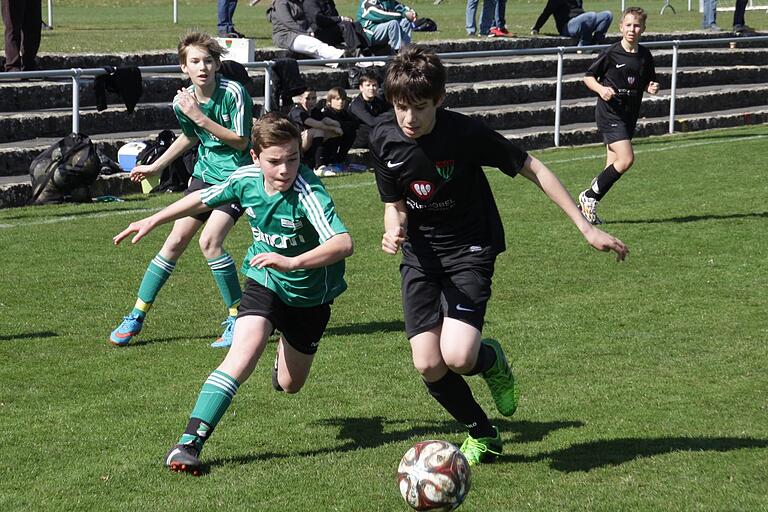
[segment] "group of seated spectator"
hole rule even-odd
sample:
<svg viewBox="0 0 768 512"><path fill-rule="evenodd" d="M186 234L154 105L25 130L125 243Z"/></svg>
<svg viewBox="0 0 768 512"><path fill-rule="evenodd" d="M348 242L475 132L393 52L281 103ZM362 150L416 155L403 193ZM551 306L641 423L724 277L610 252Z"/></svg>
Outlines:
<svg viewBox="0 0 768 512"><path fill-rule="evenodd" d="M362 0L359 7L356 20L340 15L333 0L273 0L267 11L267 17L272 26L272 37L274 45L296 53L319 59L338 59L344 57L350 57L372 55L375 48L383 48L384 52L397 51L411 41L412 23L416 21L417 15L414 10L394 0Z"/></svg>
<svg viewBox="0 0 768 512"><path fill-rule="evenodd" d="M364 169L368 167L350 164L348 153L352 147L367 147L369 129L382 120L381 116L392 108L382 97L379 90L379 78L373 72L362 74L359 86L359 94L350 104L345 90L339 86L329 90L323 103L318 105L317 92L311 87L302 94L294 97L294 105L287 116L302 131L302 161L313 168L318 176L331 176Z"/></svg>

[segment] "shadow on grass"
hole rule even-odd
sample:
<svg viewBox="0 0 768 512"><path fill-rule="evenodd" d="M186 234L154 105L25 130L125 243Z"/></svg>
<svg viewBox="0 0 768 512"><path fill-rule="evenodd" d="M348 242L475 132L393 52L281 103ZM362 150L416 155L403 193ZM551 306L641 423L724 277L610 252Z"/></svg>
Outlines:
<svg viewBox="0 0 768 512"><path fill-rule="evenodd" d="M430 437L434 438L441 434L463 438L463 433L455 421L423 422L419 425L403 429L391 429L392 426L409 424L407 420L395 420L377 416L366 418L332 418L315 422L318 425L340 428L335 439L346 442L337 446L307 451L291 453L277 453L271 452L238 456L212 460L207 463L209 467L231 464L246 464L254 462L293 457L304 457L374 448L387 444L411 440L415 441ZM584 424L579 421L565 421L541 422L498 420L494 422L502 432L516 434L509 442L524 442L541 441L550 433L559 429L580 427Z"/></svg>
<svg viewBox="0 0 768 512"><path fill-rule="evenodd" d="M713 220L746 219L749 218L768 218L768 212L755 212L753 213L724 214L720 215L716 214L708 215L697 215L678 217L674 217L663 219L648 219L626 220L611 220L609 224L646 224L669 223L683 223Z"/></svg>
<svg viewBox="0 0 768 512"><path fill-rule="evenodd" d="M393 321L358 323L328 327L325 331L325 335L351 335L370 334L380 332L405 332L404 322L401 320Z"/></svg>
<svg viewBox="0 0 768 512"><path fill-rule="evenodd" d="M4 341L25 340L39 338L47 338L56 337L59 335L55 332L49 331L43 331L39 332L24 333L13 335L0 335L0 342Z"/></svg>
<svg viewBox="0 0 768 512"><path fill-rule="evenodd" d="M516 463L540 462L548 459L552 469L568 473L575 472L586 472L603 467L616 466L641 458L646 458L675 452L688 451L700 452L705 451L724 452L748 448L768 448L768 439L716 437L710 438L664 437L662 438L626 438L610 440L602 440L576 444L564 449L532 456L512 455L505 455L499 458L500 462Z"/></svg>
<svg viewBox="0 0 768 512"><path fill-rule="evenodd" d="M179 336L157 337L151 337L134 341L132 340L125 348L136 347L155 344L164 343L184 341L201 342L206 342L210 343L216 340L216 335L209 336Z"/></svg>
<svg viewBox="0 0 768 512"><path fill-rule="evenodd" d="M52 213L47 211L45 215L32 215L33 211L25 211L29 214L10 215L2 217L2 220L33 220L51 218L65 218L87 216L103 213L111 213L124 211L129 212L142 213L139 211L144 210L148 211L152 209L151 207L138 207L139 203L146 201L144 198L137 199L124 199L119 203L108 203L114 205L120 205L122 206L97 208L80 211L75 211Z"/></svg>

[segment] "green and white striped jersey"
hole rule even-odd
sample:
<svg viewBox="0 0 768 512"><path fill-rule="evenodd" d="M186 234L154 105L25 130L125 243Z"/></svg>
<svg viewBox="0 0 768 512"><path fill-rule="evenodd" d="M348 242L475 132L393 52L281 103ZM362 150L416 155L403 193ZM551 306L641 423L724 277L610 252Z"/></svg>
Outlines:
<svg viewBox="0 0 768 512"><path fill-rule="evenodd" d="M296 179L291 189L270 195L265 192L263 175L260 168L254 165L239 168L223 183L203 190L201 197L205 204L212 207L235 201L243 207L253 235L253 243L249 249L241 270L247 277L272 290L289 306L308 307L326 303L338 296L346 289L347 285L343 278L345 266L344 260L318 269L301 269L285 273L269 268L258 269L247 264L256 253L275 252L287 257L293 257L313 249L335 235L348 232L335 210L333 202L320 181L307 166L301 165Z"/></svg>
<svg viewBox="0 0 768 512"><path fill-rule="evenodd" d="M173 107L183 133L188 136L199 139L198 158L192 176L210 184L222 183L233 171L242 166L253 163L249 153L250 147L241 152L222 142L218 138L194 124L179 108L175 101ZM238 82L217 76L216 80L217 84L213 95L207 103L198 105L204 115L240 136L244 136L250 139L253 121L252 110L252 100L242 85ZM194 84L186 89L194 95Z"/></svg>

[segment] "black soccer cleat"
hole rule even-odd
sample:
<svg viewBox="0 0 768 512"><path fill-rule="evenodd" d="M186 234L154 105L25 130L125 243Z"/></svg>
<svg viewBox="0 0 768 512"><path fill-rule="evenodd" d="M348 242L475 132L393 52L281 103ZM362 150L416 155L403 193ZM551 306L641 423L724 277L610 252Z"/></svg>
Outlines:
<svg viewBox="0 0 768 512"><path fill-rule="evenodd" d="M172 471L177 472L184 472L192 474L194 476L200 476L202 473L202 464L198 458L199 452L192 446L178 444L169 450L164 460L164 464Z"/></svg>

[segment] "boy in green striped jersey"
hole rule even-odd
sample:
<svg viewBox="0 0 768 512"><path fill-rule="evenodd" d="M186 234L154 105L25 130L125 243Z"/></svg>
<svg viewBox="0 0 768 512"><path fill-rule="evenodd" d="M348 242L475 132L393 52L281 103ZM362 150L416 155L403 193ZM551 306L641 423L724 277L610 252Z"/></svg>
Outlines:
<svg viewBox="0 0 768 512"><path fill-rule="evenodd" d="M209 35L201 33L189 33L179 42L178 51L181 69L193 82L190 86L177 92L173 105L182 133L161 157L151 164L137 166L131 171L130 178L137 182L151 175L159 172L199 141L198 158L186 194L224 182L234 170L251 162L249 152L252 121L252 100L241 83L223 78L217 74L224 49ZM241 206L234 202L220 206L215 211L178 219L159 253L150 262L139 288L137 301L133 309L110 335L111 344L125 347L142 329L145 317L162 287L170 276L177 262L198 230L205 224L199 239L199 245L207 261L228 311L224 332L212 347L230 347L235 317L242 295L235 262L223 247L224 239L242 213Z"/></svg>
<svg viewBox="0 0 768 512"><path fill-rule="evenodd" d="M234 329L233 344L224 360L205 381L184 433L165 458L165 465L172 470L201 475L200 451L230 404L239 386L250 376L274 328L281 332L273 373L273 385L277 391L297 393L306 382L314 357L330 316L330 304L347 288L344 279L344 259L353 253L352 240L322 184L309 167L300 164L300 132L286 117L270 112L254 124L251 155L255 164L240 168L223 183L189 195L151 216L133 223L114 238L115 245L135 232L132 242L136 243L157 226L185 216L201 213L228 202L237 201L245 210L254 239L242 267L247 280Z"/></svg>

